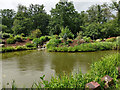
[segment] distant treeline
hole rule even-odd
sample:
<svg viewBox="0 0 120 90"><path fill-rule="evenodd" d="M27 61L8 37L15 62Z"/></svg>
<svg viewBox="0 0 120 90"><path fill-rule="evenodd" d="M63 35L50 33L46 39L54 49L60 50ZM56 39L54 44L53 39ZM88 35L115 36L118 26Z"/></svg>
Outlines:
<svg viewBox="0 0 120 90"><path fill-rule="evenodd" d="M44 5L35 4L35 5L32 4L27 7L23 5L18 5L18 9L16 13L15 10L11 9L6 9L0 10L0 19L2 19L2 24L0 24L0 26L2 29L2 33L10 33L15 35L23 33L27 36L29 36L33 30L40 29L42 35L53 35L57 34L57 35L61 32L61 28L63 28L68 27L75 36L77 36L77 32L79 32L81 31L83 36L91 37L93 39L102 38L115 37L120 35L120 1L118 2L113 2L110 4L105 3L101 5L93 5L90 7L89 7L87 11L81 11L81 13L77 13L79 12L75 10L74 5L72 2L66 2L68 1L63 2L59 1L55 6L55 8L52 8L50 12L51 12L51 15L47 14L44 8ZM116 14L115 14L111 12L116 12Z"/></svg>

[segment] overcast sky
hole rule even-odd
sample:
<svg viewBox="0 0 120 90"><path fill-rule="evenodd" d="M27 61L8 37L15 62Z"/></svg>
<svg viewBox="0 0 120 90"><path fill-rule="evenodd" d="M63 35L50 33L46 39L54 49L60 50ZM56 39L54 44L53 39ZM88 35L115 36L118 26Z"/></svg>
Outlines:
<svg viewBox="0 0 120 90"><path fill-rule="evenodd" d="M58 1L60 0L0 0L0 9L13 9L17 11L17 5L20 4L27 6L27 7L31 4L41 4L39 5L44 4L45 8L45 9L47 12L48 14L52 7L53 8L54 8L56 3L60 2ZM68 0L73 2L75 7L78 12L85 10L93 4L99 4L105 2L111 2L111 0Z"/></svg>

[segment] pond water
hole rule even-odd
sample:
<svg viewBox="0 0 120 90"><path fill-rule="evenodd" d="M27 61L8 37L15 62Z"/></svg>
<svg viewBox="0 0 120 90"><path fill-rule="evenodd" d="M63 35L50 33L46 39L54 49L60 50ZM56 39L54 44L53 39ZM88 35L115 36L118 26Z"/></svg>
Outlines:
<svg viewBox="0 0 120 90"><path fill-rule="evenodd" d="M33 82L37 82L40 81L40 76L45 75L45 79L48 80L50 80L50 77L53 76L57 75L61 75L62 72L64 72L68 74L72 72L74 72L73 73L78 71L78 69L81 69L82 73L86 73L90 68L90 64L98 60L102 57L109 54L116 53L116 51L104 51L90 52L86 52L68 53L56 52L38 51L18 51L20 52L15 52L3 53L2 56L2 73L3 87L10 87L12 81L15 80L17 87L20 88L26 87L29 88L32 86Z"/></svg>

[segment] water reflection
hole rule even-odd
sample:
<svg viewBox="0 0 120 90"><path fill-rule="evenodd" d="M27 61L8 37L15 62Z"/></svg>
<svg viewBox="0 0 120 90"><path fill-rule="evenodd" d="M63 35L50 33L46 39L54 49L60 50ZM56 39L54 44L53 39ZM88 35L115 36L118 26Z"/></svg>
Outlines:
<svg viewBox="0 0 120 90"><path fill-rule="evenodd" d="M90 68L89 65L93 62L97 60L101 57L105 55L105 54L109 54L116 53L116 51L105 51L91 52L73 53L58 53L54 52L40 51L19 51L21 52L3 53L2 56L2 70L5 77L3 79L3 84L7 85L6 84L7 82L11 82L13 79L16 80L16 81L20 88L21 87L24 85L25 85L28 87L30 87L32 85L33 81L39 81L39 77L45 74L46 75L45 79L50 80L51 75L61 75L62 72L66 72L68 74L75 71L80 68L83 73L86 73L89 69Z"/></svg>

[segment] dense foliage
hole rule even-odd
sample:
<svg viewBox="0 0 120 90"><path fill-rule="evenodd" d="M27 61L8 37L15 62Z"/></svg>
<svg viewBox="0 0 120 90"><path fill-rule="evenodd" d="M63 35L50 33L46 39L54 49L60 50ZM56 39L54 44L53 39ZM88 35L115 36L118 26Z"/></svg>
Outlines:
<svg viewBox="0 0 120 90"><path fill-rule="evenodd" d="M4 53L7 52L19 51L26 50L33 50L37 48L35 47L31 46L33 47L21 46L14 47L8 46L10 47L2 47L1 51L0 52Z"/></svg>
<svg viewBox="0 0 120 90"><path fill-rule="evenodd" d="M48 51L52 51L56 52L54 51L59 52L86 52L91 51L106 50L110 50L117 49L118 44L116 42L112 43L114 42L102 42L90 43L86 43L82 44L72 47L71 46L69 47L65 45L62 47L58 47L56 46L60 43L58 41L60 40L55 39L51 39L49 43L48 42L47 47Z"/></svg>
<svg viewBox="0 0 120 90"><path fill-rule="evenodd" d="M55 8L52 8L51 13L49 16L44 9L44 5L35 4L35 5L32 4L27 7L23 5L18 5L18 9L16 13L13 9L6 9L0 10L0 18L2 18L2 26L0 23L0 28L2 28L3 33L11 33L16 35L19 34L23 33L26 35L24 36L28 36L32 33L34 34L32 35L38 38L42 35L48 35L48 34L52 35L56 34L58 35L61 33L65 32L64 30L69 29L74 35L75 38L79 32L82 31L82 36L86 36L91 38L92 39L104 38L115 37L120 35L120 1L118 2L113 2L110 4L106 4L106 3L99 5L93 5L89 7L86 11L81 11L79 14L75 9L74 5L72 2L64 1L59 1L55 6ZM62 31L61 28L66 28ZM117 13L112 13L112 12L116 12ZM73 39L73 34L72 37Z"/></svg>

